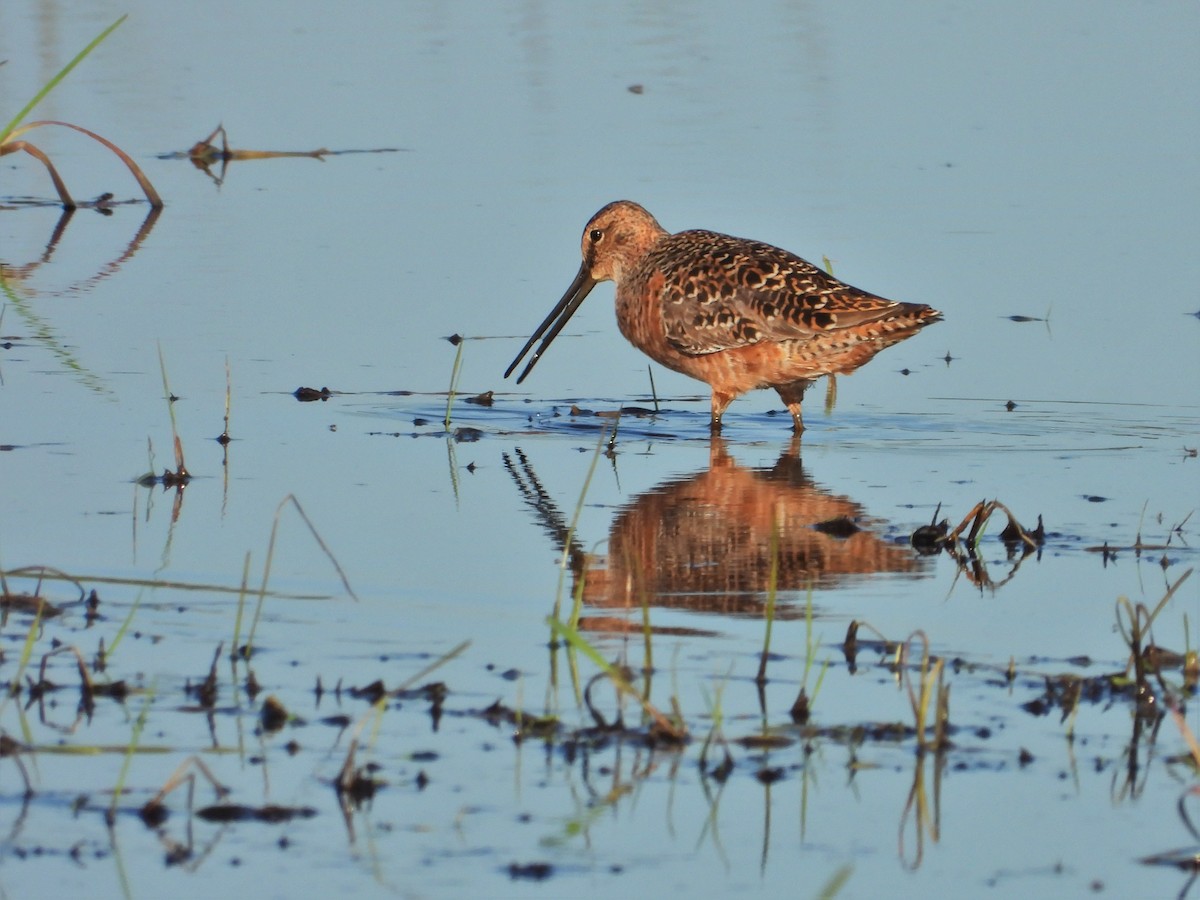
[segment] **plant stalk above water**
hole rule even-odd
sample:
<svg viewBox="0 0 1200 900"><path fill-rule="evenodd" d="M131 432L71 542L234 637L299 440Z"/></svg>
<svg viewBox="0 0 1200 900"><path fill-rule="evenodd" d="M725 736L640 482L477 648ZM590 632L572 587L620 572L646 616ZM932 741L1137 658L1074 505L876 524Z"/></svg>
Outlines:
<svg viewBox="0 0 1200 900"><path fill-rule="evenodd" d="M86 128L72 123L55 120L40 120L21 126L20 124L38 103L81 61L128 17L122 16L91 42L60 70L17 114L0 132L0 156L22 151L41 162L50 176L64 208L71 211L77 206L49 157L35 145L23 140L16 140L22 135L40 127L55 125L71 129L90 137L105 146L123 162L137 181L151 206L156 209L163 207L163 201L135 161L126 153L107 139Z"/></svg>
<svg viewBox="0 0 1200 900"><path fill-rule="evenodd" d="M94 39L59 71L17 114L0 132L0 144L5 143L14 132L17 127L48 93L62 81L75 67L128 18L127 14L120 17Z"/></svg>
<svg viewBox="0 0 1200 900"><path fill-rule="evenodd" d="M447 396L447 403L444 421L444 428L449 429L451 421L451 413L454 399L456 395L458 382L461 370L463 351L466 339L461 337L457 340L456 354L452 368L450 383Z"/></svg>

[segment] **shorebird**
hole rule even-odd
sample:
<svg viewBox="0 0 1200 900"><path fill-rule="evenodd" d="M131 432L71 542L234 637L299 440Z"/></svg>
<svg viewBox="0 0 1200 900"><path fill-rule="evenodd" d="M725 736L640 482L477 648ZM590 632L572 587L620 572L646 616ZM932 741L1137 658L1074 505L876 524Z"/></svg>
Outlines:
<svg viewBox="0 0 1200 900"><path fill-rule="evenodd" d="M704 230L669 233L640 205L623 199L604 206L588 222L582 237L582 265L568 290L504 372L507 379L539 338L544 337L516 382L521 383L597 283L610 280L616 284L616 317L621 332L631 343L660 364L711 385L711 432L720 432L723 413L735 397L754 389L774 388L791 413L796 434L803 430L801 406L805 389L819 376L852 373L884 348L907 338L942 315L927 305L892 301L847 285L800 257L769 244Z"/></svg>

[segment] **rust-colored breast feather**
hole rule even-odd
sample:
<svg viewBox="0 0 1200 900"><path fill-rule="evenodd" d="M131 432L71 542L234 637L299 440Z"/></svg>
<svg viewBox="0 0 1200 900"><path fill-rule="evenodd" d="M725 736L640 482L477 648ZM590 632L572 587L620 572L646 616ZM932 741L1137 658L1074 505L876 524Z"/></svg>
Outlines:
<svg viewBox="0 0 1200 900"><path fill-rule="evenodd" d="M928 307L891 301L846 285L800 257L770 245L707 231L688 231L666 237L646 256L642 268L649 281L660 281L650 273L662 273L661 316L667 342L678 352L691 355L705 355L764 342L805 342L820 335L829 335L893 317L916 316Z"/></svg>

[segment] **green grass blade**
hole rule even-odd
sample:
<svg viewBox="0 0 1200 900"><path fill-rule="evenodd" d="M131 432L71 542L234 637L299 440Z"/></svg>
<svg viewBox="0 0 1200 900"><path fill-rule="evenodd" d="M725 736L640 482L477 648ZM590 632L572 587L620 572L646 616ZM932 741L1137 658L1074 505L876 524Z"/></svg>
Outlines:
<svg viewBox="0 0 1200 900"><path fill-rule="evenodd" d="M557 635L585 656L604 672L623 689L632 694L637 693L611 664L601 656L599 652L574 629L552 617L547 617L546 622Z"/></svg>
<svg viewBox="0 0 1200 900"><path fill-rule="evenodd" d="M453 363L449 389L447 395L447 402L444 420L444 428L449 429L451 422L451 414L454 400L457 393L457 386L461 372L463 349L467 338L463 337L458 341L455 358Z"/></svg>
<svg viewBox="0 0 1200 900"><path fill-rule="evenodd" d="M833 873L820 890L817 895L820 900L833 900L841 891L850 878L854 871L853 866L846 864Z"/></svg>
<svg viewBox="0 0 1200 900"><path fill-rule="evenodd" d="M107 815L110 826L115 820L116 814L133 757L136 751L147 720L149 711L156 692L155 686L152 685L146 696L141 709L133 725L130 738L112 795L112 800Z"/></svg>
<svg viewBox="0 0 1200 900"><path fill-rule="evenodd" d="M142 592L139 591L125 618L105 651L105 659L110 660L121 643L131 624L135 615L139 608L142 598Z"/></svg>
<svg viewBox="0 0 1200 900"><path fill-rule="evenodd" d="M605 660L595 648L577 631L553 617L547 617L545 621L556 635L561 638L572 648L583 654L607 675L618 690L636 700L650 717L654 719L663 734L681 741L687 737L686 725L673 723L660 711L639 693L613 665Z"/></svg>
<svg viewBox="0 0 1200 900"><path fill-rule="evenodd" d="M21 679L32 659L32 654L40 629L45 601L38 603L33 620L25 638L18 664L9 685L9 690L0 705L0 713L4 710L10 699L19 695ZM31 740L31 735L27 734L25 736L27 742Z"/></svg>
<svg viewBox="0 0 1200 900"><path fill-rule="evenodd" d="M606 435L610 433L608 428L601 427L597 445L588 469L573 516L563 543L563 550L559 567L559 574L553 616L558 619L566 574L570 567L572 545L593 475L605 444ZM614 422L611 432L614 436L620 418ZM572 627L577 624L577 617L573 616Z"/></svg>
<svg viewBox="0 0 1200 900"><path fill-rule="evenodd" d="M128 15L123 15L96 37L55 75L0 132L0 143L4 142L10 134L51 90L69 74L77 64L87 56L120 25L124 22Z"/></svg>

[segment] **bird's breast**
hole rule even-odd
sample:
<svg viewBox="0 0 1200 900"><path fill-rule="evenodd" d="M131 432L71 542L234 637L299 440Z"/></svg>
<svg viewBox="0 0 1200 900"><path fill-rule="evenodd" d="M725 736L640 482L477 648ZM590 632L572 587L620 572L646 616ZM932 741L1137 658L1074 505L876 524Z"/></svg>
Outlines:
<svg viewBox="0 0 1200 900"><path fill-rule="evenodd" d="M685 358L667 340L662 311L665 277L661 271L654 270L647 272L637 272L619 286L616 293L616 315L620 331L633 345L656 361L678 371L686 371L682 366Z"/></svg>

